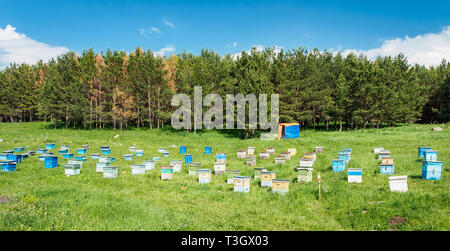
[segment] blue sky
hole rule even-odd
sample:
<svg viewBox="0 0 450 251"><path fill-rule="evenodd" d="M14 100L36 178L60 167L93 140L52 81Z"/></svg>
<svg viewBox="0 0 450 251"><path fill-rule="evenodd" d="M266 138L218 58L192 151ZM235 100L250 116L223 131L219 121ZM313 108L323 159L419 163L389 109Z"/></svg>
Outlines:
<svg viewBox="0 0 450 251"><path fill-rule="evenodd" d="M8 0L0 0L0 29L4 29L3 36L11 37L11 33L24 35L30 40L48 45L48 50L62 48L78 52L86 48L102 51L108 48L129 51L139 46L166 54L185 51L199 53L203 47L211 49L222 55L229 53L234 54L244 50L248 50L253 46L275 46L287 49L303 46L309 49L313 48L348 51L369 52L381 48L386 41L430 34L442 35L450 23L450 1L381 1L230 1L98 1ZM13 51L11 43L5 45L0 43L0 57ZM3 59L3 65L14 58L21 59L13 55ZM445 48L443 58L450 58ZM425 42L416 40L414 47ZM8 35L5 32L7 25L11 26ZM373 52L382 54L385 50ZM441 43L433 45L442 47ZM35 58L41 55L30 55ZM402 43L396 47L404 47ZM444 33L444 40L448 39Z"/></svg>

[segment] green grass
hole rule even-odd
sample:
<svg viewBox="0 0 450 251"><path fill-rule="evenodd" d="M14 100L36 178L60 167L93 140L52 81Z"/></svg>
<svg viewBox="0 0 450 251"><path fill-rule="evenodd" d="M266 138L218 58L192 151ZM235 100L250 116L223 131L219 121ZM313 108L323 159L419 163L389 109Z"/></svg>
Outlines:
<svg viewBox="0 0 450 251"><path fill-rule="evenodd" d="M442 125L444 132L431 132L432 125L409 125L380 129L338 132L328 132L302 131L300 139L283 141L262 141L258 139L244 140L214 131L200 133L172 132L167 130L91 131L64 129L52 130L44 123L4 124L0 125L0 151L9 150L16 146L25 146L27 151L42 148L47 141L57 143L55 154L61 144L69 144L73 153L83 144L91 144L87 155L98 152L101 145L111 145L113 156L119 159L114 163L121 168L117 179L106 179L95 171L95 160L87 159L79 176L65 177L62 166L67 160L59 159L60 167L56 169L45 169L35 155L19 165L16 173L0 173L0 230L450 230L449 192L450 186L447 165L450 161L450 125ZM273 157L268 160L257 160L257 166L277 171L277 178L291 179L290 192L284 196L272 193L269 188L261 188L257 182L252 180L249 194L234 193L231 185L227 185L223 176L213 176L212 184L199 184L196 178L187 175L187 168L183 164L183 173L175 174L172 181L160 181L159 176L159 166L167 164L172 159L182 159L178 152L178 145L186 145L195 162L201 162L203 167L211 168L216 152L226 152L228 158L227 169L240 169L243 175L252 176L253 168L245 166L244 161L236 159L236 150L253 146L260 150L270 146L275 148L277 154L292 147L297 148L297 155L283 166L273 165ZM389 191L388 176L379 175L378 162L371 150L378 145L390 150L395 160L395 175L408 175L409 192L405 193L393 193ZM438 159L445 162L441 181L430 181L421 179L421 163L417 157L417 148L421 145L430 146L439 151ZM363 168L363 184L347 184L345 173L332 173L331 162L343 147L352 147L352 157L350 166ZM320 154L314 165L314 182L307 184L293 183L297 175L295 169L302 153L312 151L315 146L324 146L324 153ZM142 176L131 175L130 165L159 155L157 147L167 147L172 157L163 159L152 172ZM144 156L128 162L122 158L132 144L145 151ZM323 182L323 197L319 203L316 177L317 171L321 174ZM393 216L400 216L406 219L405 223L397 225L388 224ZM213 154L206 157L203 153L204 146L213 146ZM174 143L177 148L169 148Z"/></svg>

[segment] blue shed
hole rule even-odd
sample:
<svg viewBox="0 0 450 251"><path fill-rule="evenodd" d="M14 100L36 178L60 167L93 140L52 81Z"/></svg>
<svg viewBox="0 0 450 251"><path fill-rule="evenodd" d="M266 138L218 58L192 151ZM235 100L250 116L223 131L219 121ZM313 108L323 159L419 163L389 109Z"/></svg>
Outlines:
<svg viewBox="0 0 450 251"><path fill-rule="evenodd" d="M280 123L278 129L278 140L283 139L290 139L299 138L300 128L300 127L299 123Z"/></svg>
<svg viewBox="0 0 450 251"><path fill-rule="evenodd" d="M336 160L332 160L332 168L333 172L344 172L346 164L345 160L343 159L334 159Z"/></svg>
<svg viewBox="0 0 450 251"><path fill-rule="evenodd" d="M442 168L443 162L441 161L422 161L422 177L423 179L432 180L440 180L441 178Z"/></svg>

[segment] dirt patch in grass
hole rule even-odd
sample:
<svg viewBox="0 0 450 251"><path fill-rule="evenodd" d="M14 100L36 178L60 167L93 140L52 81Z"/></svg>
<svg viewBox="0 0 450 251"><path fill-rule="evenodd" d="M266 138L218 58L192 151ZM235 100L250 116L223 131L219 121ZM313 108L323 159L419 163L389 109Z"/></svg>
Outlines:
<svg viewBox="0 0 450 251"><path fill-rule="evenodd" d="M396 216L392 217L389 221L389 225L394 226L406 223L406 219L400 216Z"/></svg>

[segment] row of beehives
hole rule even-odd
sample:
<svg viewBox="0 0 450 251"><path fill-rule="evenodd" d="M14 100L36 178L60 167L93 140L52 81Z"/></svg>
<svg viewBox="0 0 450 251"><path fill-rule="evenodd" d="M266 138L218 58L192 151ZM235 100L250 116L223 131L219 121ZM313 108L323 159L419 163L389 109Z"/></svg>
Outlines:
<svg viewBox="0 0 450 251"><path fill-rule="evenodd" d="M240 159L245 159L246 161L246 165L252 166L256 165L256 157L255 153L256 149L255 147L248 147L247 151L243 149L237 151L237 158ZM280 155L274 157L274 163L277 164L284 164L286 161L291 159L291 156L295 156L297 151L296 152L296 148L288 148L287 152L281 152ZM271 155L275 153L275 149L271 147L269 147L264 151L260 151L259 154L259 158L262 159L269 159ZM315 157L315 153L323 151L323 147L316 147L315 152L309 153L305 153L304 157L307 158L311 157L313 154Z"/></svg>
<svg viewBox="0 0 450 251"><path fill-rule="evenodd" d="M376 154L378 154L378 159L380 162L379 169L380 167L380 174L387 175L393 175L395 172L394 158L391 157L391 153L389 150L385 149L382 147L375 147L373 151ZM407 176L392 176L390 177L389 178L389 186L391 191L398 192L407 192L408 190L407 180Z"/></svg>
<svg viewBox="0 0 450 251"><path fill-rule="evenodd" d="M362 168L347 168L346 167L350 161L352 152L351 148L343 148L343 150L339 151L338 155L338 159L333 159L332 162L332 168L333 172L343 172L347 169L347 181L350 183L362 183Z"/></svg>
<svg viewBox="0 0 450 251"><path fill-rule="evenodd" d="M35 155L35 151L24 152L25 148L23 147L15 147L14 150L7 150L0 154L0 172L12 172L16 171L17 167L18 163L19 164L24 160L31 156ZM25 153L20 153L23 152Z"/></svg>

